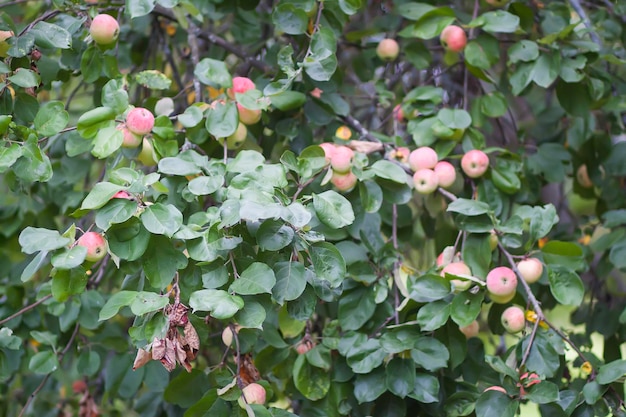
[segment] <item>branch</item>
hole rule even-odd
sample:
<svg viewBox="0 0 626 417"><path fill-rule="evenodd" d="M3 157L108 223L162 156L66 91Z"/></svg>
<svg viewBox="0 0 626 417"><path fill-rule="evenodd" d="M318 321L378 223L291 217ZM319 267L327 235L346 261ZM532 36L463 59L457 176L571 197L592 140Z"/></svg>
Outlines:
<svg viewBox="0 0 626 417"><path fill-rule="evenodd" d="M572 7L580 17L584 25L589 31L590 36L594 43L596 43L602 49L602 42L598 35L593 29L590 21L585 11L580 4L579 0L569 0L569 2Z"/></svg>
<svg viewBox="0 0 626 417"><path fill-rule="evenodd" d="M52 297L52 294L49 294L37 301L23 308L17 312L10 316L2 320L0 320L0 325L2 325L15 318L31 310L37 306L41 304Z"/></svg>
<svg viewBox="0 0 626 417"><path fill-rule="evenodd" d="M374 136L356 119L350 115L346 115L343 119L346 123L356 130L359 134L367 140L373 142L379 142L381 141Z"/></svg>

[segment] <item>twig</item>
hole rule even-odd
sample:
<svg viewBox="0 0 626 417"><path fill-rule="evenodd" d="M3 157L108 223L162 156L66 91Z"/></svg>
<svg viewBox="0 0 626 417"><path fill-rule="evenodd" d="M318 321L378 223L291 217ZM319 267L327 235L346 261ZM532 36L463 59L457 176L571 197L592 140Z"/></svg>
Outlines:
<svg viewBox="0 0 626 417"><path fill-rule="evenodd" d="M23 308L17 312L6 318L2 320L0 320L0 325L2 325L15 318L31 310L37 306L41 304L52 297L52 294L50 294L45 296L39 300Z"/></svg>
<svg viewBox="0 0 626 417"><path fill-rule="evenodd" d="M191 51L191 60L195 67L197 67L200 60L200 53L198 43L198 39L199 29L190 17L189 20L188 41ZM195 102L197 103L202 101L202 91L201 84L198 78L194 73L193 77L193 81L195 96Z"/></svg>
<svg viewBox="0 0 626 417"><path fill-rule="evenodd" d="M569 2L581 19L585 27L589 30L589 34L594 43L596 43L602 49L602 42L598 35L593 29L590 21L585 11L578 0L569 0Z"/></svg>
<svg viewBox="0 0 626 417"><path fill-rule="evenodd" d="M453 194L446 190L441 187L439 187L438 190L438 192L451 201L456 201L457 199L457 197Z"/></svg>
<svg viewBox="0 0 626 417"><path fill-rule="evenodd" d="M356 130L359 134L367 140L373 142L379 142L381 141L374 136L356 119L350 115L346 115L343 119L346 123Z"/></svg>
<svg viewBox="0 0 626 417"><path fill-rule="evenodd" d="M534 324L529 340L527 347L523 355L519 368L523 368L530 354L531 349L533 343L536 336L537 330L541 322L542 321L537 319Z"/></svg>
<svg viewBox="0 0 626 417"><path fill-rule="evenodd" d="M545 316L538 301L534 295L527 282L523 278L521 273L517 267L515 261L511 255L504 247L501 242L498 242L498 247L500 251L506 258L512 269L518 277L518 280L522 285L534 310L537 315L537 321L545 320Z"/></svg>

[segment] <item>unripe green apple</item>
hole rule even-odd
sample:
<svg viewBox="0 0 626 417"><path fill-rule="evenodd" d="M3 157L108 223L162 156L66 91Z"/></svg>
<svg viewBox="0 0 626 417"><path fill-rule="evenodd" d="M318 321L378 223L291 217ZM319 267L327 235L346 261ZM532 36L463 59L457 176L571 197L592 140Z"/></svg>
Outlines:
<svg viewBox="0 0 626 417"><path fill-rule="evenodd" d="M95 232L87 232L80 237L76 242L76 245L81 246L87 248L87 252L85 260L92 262L100 261L106 255L108 246L106 239L99 233Z"/></svg>
<svg viewBox="0 0 626 417"><path fill-rule="evenodd" d="M511 306L504 310L501 316L501 322L506 331L513 334L517 333L523 330L525 326L525 315L524 310L517 306Z"/></svg>
<svg viewBox="0 0 626 417"><path fill-rule="evenodd" d="M236 130L233 134L226 138L226 145L229 150L234 150L240 148L246 140L248 131L246 125L240 122L239 122ZM222 146L224 143L224 139L219 137L218 141Z"/></svg>
<svg viewBox="0 0 626 417"><path fill-rule="evenodd" d="M142 144L142 148L140 152L137 157L137 160L141 162L144 166L154 166L157 164L157 160L154 151L152 143L147 139L143 138Z"/></svg>
<svg viewBox="0 0 626 417"><path fill-rule="evenodd" d="M486 286L490 297L494 303L504 304L512 300L515 296L517 285L517 276L513 270L507 267L496 267L489 272L486 278Z"/></svg>
<svg viewBox="0 0 626 417"><path fill-rule="evenodd" d="M380 41L376 49L376 52L379 58L385 61L392 61L396 59L399 53L399 46L396 40L388 38Z"/></svg>
<svg viewBox="0 0 626 417"><path fill-rule="evenodd" d="M106 14L100 14L95 16L90 27L90 33L93 40L100 45L109 45L115 42L119 36L120 28L117 20L110 15Z"/></svg>

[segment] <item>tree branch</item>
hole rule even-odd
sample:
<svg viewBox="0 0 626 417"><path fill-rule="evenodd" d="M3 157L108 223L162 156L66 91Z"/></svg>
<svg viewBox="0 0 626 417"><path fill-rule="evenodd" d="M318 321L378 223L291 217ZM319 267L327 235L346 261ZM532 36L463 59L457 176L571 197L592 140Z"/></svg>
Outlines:
<svg viewBox="0 0 626 417"><path fill-rule="evenodd" d="M52 294L50 294L45 296L39 300L23 308L17 312L6 318L2 320L0 320L0 325L2 325L15 318L31 310L44 302L52 297Z"/></svg>

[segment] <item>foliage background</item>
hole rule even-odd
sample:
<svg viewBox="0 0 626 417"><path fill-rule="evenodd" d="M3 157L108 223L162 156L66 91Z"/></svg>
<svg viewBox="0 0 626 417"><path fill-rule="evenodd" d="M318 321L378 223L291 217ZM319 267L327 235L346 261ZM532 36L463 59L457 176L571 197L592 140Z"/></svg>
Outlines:
<svg viewBox="0 0 626 417"><path fill-rule="evenodd" d="M624 106L626 89L624 1L516 1L500 6L475 1L433 2L338 0L257 1L137 0L97 2L17 0L0 3L0 28L17 34L0 47L0 190L0 415L256 416L414 416L512 416L522 408L546 416L624 415L626 251ZM436 256L453 245L481 282L490 269L531 253L546 265L542 279L529 287L520 282L514 303L535 312L522 335L504 335L499 316L505 306L492 303L479 281L470 291L455 292L435 268ZM392 155L399 146L429 146L457 166L464 151L484 149L492 160L487 176L473 181L459 173L454 187L426 196L414 192L409 169ZM179 366L169 374L157 360L132 371L135 354L171 329L163 308L179 301L191 309L186 316L199 335L200 349L189 373ZM153 168L138 161L139 150L121 148L121 134L114 129L130 106L144 106L159 116L149 139L159 163ZM236 104L224 94L235 74L252 78L258 89L235 99L250 108L263 110L262 122L248 127L247 141L239 150L226 150L214 138L232 135L238 125ZM329 183L321 142L348 144L357 150L352 170L360 182L351 192L339 193ZM114 15L122 25L118 42L110 48L98 47L89 38L90 21L99 11ZM110 255L96 264L88 263L74 240L89 228L106 233ZM253 360L268 394L268 403L241 409L236 403L243 383L254 376ZM462 55L447 53L437 39L442 29L452 23L463 25L470 40ZM399 59L383 63L374 50L385 36L399 39ZM219 340L223 328L241 325L235 346L229 350ZM480 334L467 340L458 327L480 319ZM351 128L352 141L343 141L334 134L341 125ZM294 349L303 338L316 346L303 356ZM534 371L543 382L529 387L522 374ZM134 200L110 199L121 189L133 194ZM501 243L493 253L488 245L494 229ZM394 118L394 106L401 105L406 121ZM576 174L585 165L592 185ZM212 110L201 104L227 100ZM508 394L483 389L502 385Z"/></svg>

